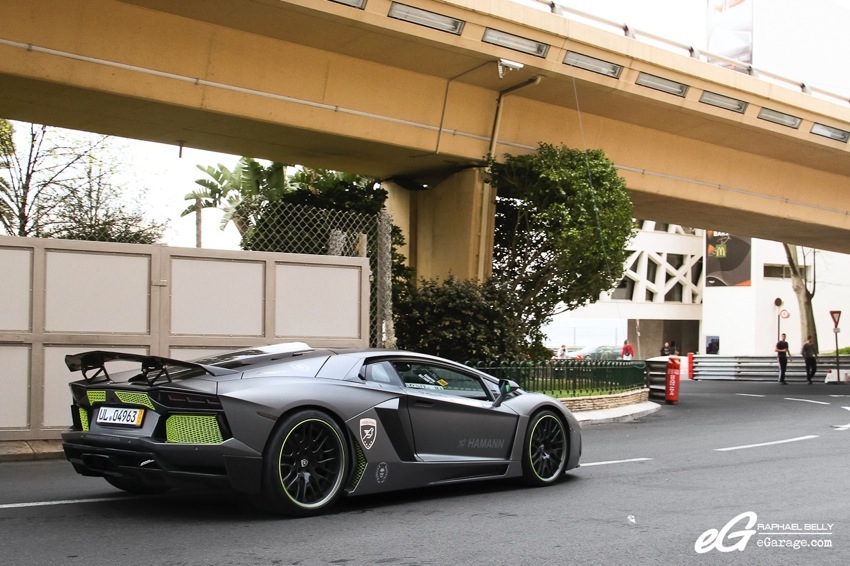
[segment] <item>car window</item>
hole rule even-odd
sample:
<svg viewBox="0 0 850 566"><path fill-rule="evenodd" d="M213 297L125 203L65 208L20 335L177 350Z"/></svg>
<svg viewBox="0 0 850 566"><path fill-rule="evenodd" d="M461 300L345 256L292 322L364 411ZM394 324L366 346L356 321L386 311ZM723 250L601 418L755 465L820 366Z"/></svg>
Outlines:
<svg viewBox="0 0 850 566"><path fill-rule="evenodd" d="M259 367L248 369L243 373L244 378L275 376L314 377L328 358L326 355L321 357L301 357L291 358L285 361L278 363L273 363Z"/></svg>
<svg viewBox="0 0 850 566"><path fill-rule="evenodd" d="M396 372L389 362L385 361L366 365L363 369L363 376L366 381L371 382L390 385L400 386L402 385Z"/></svg>
<svg viewBox="0 0 850 566"><path fill-rule="evenodd" d="M395 361L391 364L406 388L426 390L430 392L473 399L486 400L490 399L486 389L479 377L436 364Z"/></svg>

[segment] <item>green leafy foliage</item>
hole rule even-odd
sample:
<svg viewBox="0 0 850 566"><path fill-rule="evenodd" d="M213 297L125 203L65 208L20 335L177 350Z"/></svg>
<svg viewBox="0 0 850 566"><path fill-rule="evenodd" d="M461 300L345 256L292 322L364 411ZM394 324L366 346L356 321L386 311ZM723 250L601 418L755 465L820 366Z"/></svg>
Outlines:
<svg viewBox="0 0 850 566"><path fill-rule="evenodd" d="M290 207L278 206L283 203L307 206L317 209L359 213L372 217L382 210L388 195L376 178L324 169L293 167L276 161L264 166L253 158L243 157L233 170L219 163L217 167L197 165L209 177L195 181L200 188L186 195L186 200L200 202L202 208L211 207L224 208L225 214L222 220L222 230L230 221L236 225L242 238L241 246L244 250L326 254L330 234L326 231L307 229L291 214L298 214ZM406 243L400 228L392 226L391 240L392 252L392 292L394 297L401 293L413 277L413 270L406 265L406 257L397 251ZM184 210L183 215L197 212L195 203ZM367 245L373 249L376 242L370 241Z"/></svg>
<svg viewBox="0 0 850 566"><path fill-rule="evenodd" d="M524 333L511 305L514 299L510 290L493 280L481 284L472 280L460 280L450 277L444 281L422 279L417 286L410 286L399 298L394 307L396 336L399 347L440 356L462 362L474 359L510 359L524 356Z"/></svg>
<svg viewBox="0 0 850 566"><path fill-rule="evenodd" d="M623 180L601 150L585 151L541 143L536 153L518 156L506 155L503 162L488 161L488 180L497 193L493 278L512 289L518 298L517 316L522 319L528 339L539 348L542 344L541 327L559 312L571 310L598 299L599 294L613 288L623 277L627 243L633 235L633 216L632 205Z"/></svg>

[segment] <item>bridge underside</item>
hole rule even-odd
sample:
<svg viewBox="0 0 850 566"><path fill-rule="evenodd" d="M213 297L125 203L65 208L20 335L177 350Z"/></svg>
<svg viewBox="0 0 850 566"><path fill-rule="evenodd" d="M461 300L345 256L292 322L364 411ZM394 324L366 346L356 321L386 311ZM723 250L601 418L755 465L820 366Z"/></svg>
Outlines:
<svg viewBox="0 0 850 566"><path fill-rule="evenodd" d="M41 0L9 0L0 23L0 117L366 174L395 181L402 187L432 187L458 172L477 166L494 147L496 154L531 152L539 142L603 149L627 180L638 217L850 253L850 161L847 144L809 133L814 123L850 130L850 110L756 79L506 2L503 18L486 13L492 2L470 0L464 4L423 0L415 5L465 20L462 35L448 34L386 17L389 1L370 0L362 11L327 0ZM480 41L485 26L552 44L544 59ZM622 65L618 79L563 64L568 49ZM641 72L689 84L688 95L680 97L634 84ZM700 103L700 93L708 91L750 102L745 113L737 113ZM761 107L803 118L799 129L774 124L756 117ZM523 62L524 68L499 75L496 62L501 57Z"/></svg>

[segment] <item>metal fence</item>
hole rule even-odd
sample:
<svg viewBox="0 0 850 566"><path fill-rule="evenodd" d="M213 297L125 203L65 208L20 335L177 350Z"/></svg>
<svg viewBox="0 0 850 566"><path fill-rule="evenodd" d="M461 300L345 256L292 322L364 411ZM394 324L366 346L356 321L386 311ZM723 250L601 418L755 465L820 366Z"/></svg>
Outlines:
<svg viewBox="0 0 850 566"><path fill-rule="evenodd" d="M693 359L693 380L739 381L757 381L774 382L778 381L778 363L775 356L739 356L695 355ZM654 398L665 398L667 360L657 359L647 361L647 377L650 389L650 396ZM834 371L839 364L843 374L850 369L850 356L842 355L836 364L836 356L819 356L814 381L824 383L828 371ZM786 382L806 382L806 373L804 361L800 356L793 356L787 365ZM680 362L683 366L689 362L687 356L680 356Z"/></svg>
<svg viewBox="0 0 850 566"><path fill-rule="evenodd" d="M510 379L518 383L524 390L544 393L558 397L572 397L588 395L621 393L646 387L646 363L642 361L553 360L536 362L532 361L505 362L501 361L470 361L468 365L495 377Z"/></svg>
<svg viewBox="0 0 850 566"><path fill-rule="evenodd" d="M392 218L385 209L375 215L319 208L282 202L265 202L256 214L252 225L243 232L241 247L246 250L318 255L331 255L369 258L371 271L370 294L370 347L392 346L395 341L392 326L391 273L392 252L391 245ZM317 295L316 300L321 301L322 297Z"/></svg>

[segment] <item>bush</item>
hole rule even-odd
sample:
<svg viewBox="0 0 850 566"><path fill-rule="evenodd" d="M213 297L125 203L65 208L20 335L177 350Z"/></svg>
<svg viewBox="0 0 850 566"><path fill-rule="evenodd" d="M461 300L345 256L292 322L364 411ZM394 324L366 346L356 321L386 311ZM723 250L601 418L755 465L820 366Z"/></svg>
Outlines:
<svg viewBox="0 0 850 566"><path fill-rule="evenodd" d="M409 286L399 298L395 307L395 329L398 347L448 358L462 363L475 359L518 359L524 357L525 344L521 321L514 311L516 299L505 286L501 286L491 280L483 284L473 280L460 280L450 277L444 281L422 279L418 286Z"/></svg>

